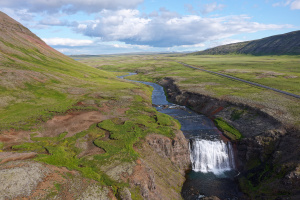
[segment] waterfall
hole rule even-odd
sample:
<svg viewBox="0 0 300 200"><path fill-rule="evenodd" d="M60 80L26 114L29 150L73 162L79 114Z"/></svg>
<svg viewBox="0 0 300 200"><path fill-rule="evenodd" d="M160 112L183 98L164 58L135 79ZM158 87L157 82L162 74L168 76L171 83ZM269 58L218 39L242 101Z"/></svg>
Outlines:
<svg viewBox="0 0 300 200"><path fill-rule="evenodd" d="M190 140L190 149L191 155L190 155L192 163L192 169L197 172L204 172L202 173L212 172L216 174L220 174L221 173L235 168L233 152L232 146L230 142L225 143L220 140L215 140L213 141L201 139L195 139L195 138Z"/></svg>

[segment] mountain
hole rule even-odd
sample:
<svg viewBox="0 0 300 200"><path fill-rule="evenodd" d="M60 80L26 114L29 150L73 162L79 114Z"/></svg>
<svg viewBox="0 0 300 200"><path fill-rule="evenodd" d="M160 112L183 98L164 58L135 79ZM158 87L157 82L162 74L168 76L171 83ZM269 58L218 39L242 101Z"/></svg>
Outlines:
<svg viewBox="0 0 300 200"><path fill-rule="evenodd" d="M224 45L201 51L193 53L193 55L200 55L233 54L241 54L264 55L300 55L300 31L289 32L289 33L272 36L261 39L250 41L243 42Z"/></svg>

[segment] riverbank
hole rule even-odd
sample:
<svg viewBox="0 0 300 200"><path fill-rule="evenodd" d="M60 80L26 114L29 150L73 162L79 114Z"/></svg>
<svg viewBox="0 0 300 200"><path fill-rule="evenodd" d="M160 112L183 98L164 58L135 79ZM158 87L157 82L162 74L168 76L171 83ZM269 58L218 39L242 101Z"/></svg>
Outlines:
<svg viewBox="0 0 300 200"><path fill-rule="evenodd" d="M191 163L186 177L187 179L182 187L181 194L184 199L189 200L195 200L201 198L208 198L214 196L223 199L230 199L239 198L244 195L238 190L237 185L234 181L234 178L238 172L236 171L234 155L232 146L228 139L224 141L224 137L222 137L212 121L208 118L189 109L184 106L181 106L168 102L163 87L157 84L149 82L136 81L153 87L152 98L152 105L160 112L168 115L179 121L181 125L181 130L185 137L182 138L182 141L189 141L189 145L182 146L175 140L171 142L180 149L188 149L185 154L179 153L183 151L174 152L176 148L173 149L163 145L169 143L164 140L158 139L157 141L157 136L151 135L149 137L148 144L153 144L159 153L167 156L174 155L180 156L180 159L170 159L174 162L180 165L180 163ZM128 75L120 76L120 78L127 77L135 73L131 73ZM161 148L162 144L164 148Z"/></svg>

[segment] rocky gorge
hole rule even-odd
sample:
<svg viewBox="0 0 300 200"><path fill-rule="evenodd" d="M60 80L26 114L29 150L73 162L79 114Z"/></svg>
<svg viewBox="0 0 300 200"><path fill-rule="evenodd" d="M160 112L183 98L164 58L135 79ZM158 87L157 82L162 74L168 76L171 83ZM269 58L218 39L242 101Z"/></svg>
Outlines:
<svg viewBox="0 0 300 200"><path fill-rule="evenodd" d="M170 101L177 104L186 106L197 112L205 115L213 119L218 118L222 118L225 122L239 130L243 136L240 140L235 141L237 148L237 165L240 172L238 179L239 185L242 191L247 194L250 199L299 199L300 191L300 145L300 140L299 129L295 128L283 123L275 117L257 108L252 107L246 104L238 104L228 101L196 93L189 92L185 90L181 90L172 78L164 78L158 83L163 86Z"/></svg>

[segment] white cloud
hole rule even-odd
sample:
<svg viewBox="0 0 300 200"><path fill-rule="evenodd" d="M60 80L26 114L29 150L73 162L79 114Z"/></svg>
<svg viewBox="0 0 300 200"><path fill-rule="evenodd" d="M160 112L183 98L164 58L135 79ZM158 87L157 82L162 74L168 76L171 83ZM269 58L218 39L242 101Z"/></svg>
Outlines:
<svg viewBox="0 0 300 200"><path fill-rule="evenodd" d="M292 10L299 9L300 9L300 0L296 0L292 2L290 6L290 7Z"/></svg>
<svg viewBox="0 0 300 200"><path fill-rule="evenodd" d="M198 43L200 44L187 45L183 45L177 47L186 48L194 48L203 47L206 45L204 43Z"/></svg>
<svg viewBox="0 0 300 200"><path fill-rule="evenodd" d="M120 44L112 44L112 46L116 48L131 49L140 49L145 50L150 48L152 48L146 45L134 45L122 43Z"/></svg>
<svg viewBox="0 0 300 200"><path fill-rule="evenodd" d="M89 13L98 12L104 9L108 9L112 10L128 8L135 8L139 4L143 2L143 0L15 0L5 1L1 0L0 3L0 7L3 7L17 9L26 9L32 12L42 12L53 13L61 11L67 13L75 13L79 11L83 11Z"/></svg>
<svg viewBox="0 0 300 200"><path fill-rule="evenodd" d="M198 14L198 12L194 9L193 5L189 4L185 4L184 6L187 11L192 14Z"/></svg>
<svg viewBox="0 0 300 200"><path fill-rule="evenodd" d="M222 4L218 4L215 2L210 4L206 4L205 3L204 8L202 11L203 14L207 14L213 12L217 10L221 10L226 6Z"/></svg>
<svg viewBox="0 0 300 200"><path fill-rule="evenodd" d="M167 11L163 9L151 18L146 17L141 15L138 10L128 10L110 11L106 10L101 12L98 18L92 21L88 21L80 24L85 24L85 26L75 27L76 31L88 36L97 37L101 38L102 41L119 41L134 45L146 45L156 47L169 47L200 44L209 41L222 39L242 33L251 33L266 30L273 30L293 27L290 25L263 24L262 23L252 22L250 17L245 15L229 16L225 17L203 18L197 15L192 15L180 16L179 14Z"/></svg>
<svg viewBox="0 0 300 200"><path fill-rule="evenodd" d="M275 3L272 4L273 7L277 7L281 6L281 3L279 2Z"/></svg>
<svg viewBox="0 0 300 200"><path fill-rule="evenodd" d="M48 16L43 19L44 20L39 21L39 25L52 26L76 26L79 24L76 22L72 22L65 20L61 20L58 18L50 16Z"/></svg>
<svg viewBox="0 0 300 200"><path fill-rule="evenodd" d="M105 41L116 41L135 37L141 33L147 27L145 27L150 20L145 18L140 17L140 14L138 10L131 10L127 9L125 10L111 11L105 10L101 12L99 18L93 21L88 21L85 23L80 23L79 27L74 28L79 32L81 32L88 36L101 37Z"/></svg>
<svg viewBox="0 0 300 200"><path fill-rule="evenodd" d="M34 14L30 13L25 9L20 9L16 10L8 8L3 7L3 8L0 9L1 11L5 13L9 16L18 21L23 21L27 22L28 21L32 21L34 17ZM1 1L0 4L2 3Z"/></svg>
<svg viewBox="0 0 300 200"><path fill-rule="evenodd" d="M289 6L291 10L295 10L300 9L300 0L285 0L285 2L277 2L272 4L273 7L278 7L283 6L281 7L288 6Z"/></svg>
<svg viewBox="0 0 300 200"><path fill-rule="evenodd" d="M60 52L66 54L70 54L68 55L72 54L75 55L82 54L84 51L78 49L70 48L56 48L56 50Z"/></svg>
<svg viewBox="0 0 300 200"><path fill-rule="evenodd" d="M82 46L88 46L93 44L94 42L91 40L79 40L67 38L49 38L45 39L45 38L43 39L48 45L53 46L67 46L71 47Z"/></svg>

